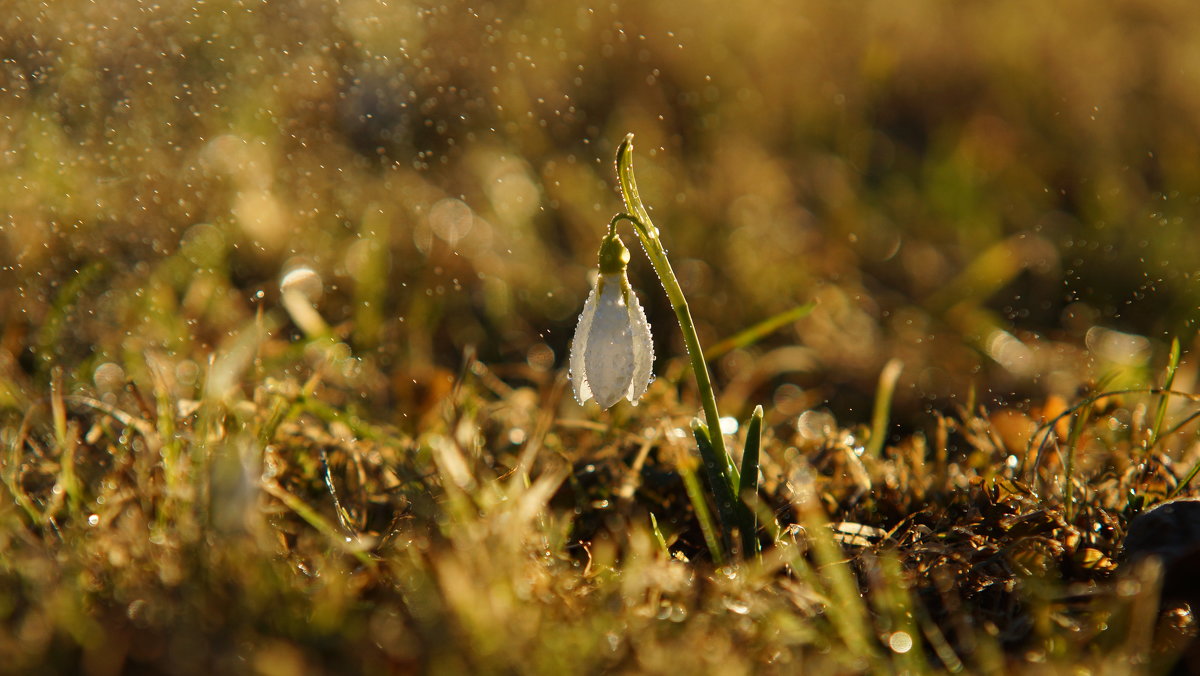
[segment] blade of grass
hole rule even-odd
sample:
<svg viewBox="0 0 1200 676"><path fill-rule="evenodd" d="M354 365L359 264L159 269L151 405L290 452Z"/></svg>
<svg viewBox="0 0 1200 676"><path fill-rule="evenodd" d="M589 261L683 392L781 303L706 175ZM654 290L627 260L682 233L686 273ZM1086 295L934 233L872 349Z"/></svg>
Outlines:
<svg viewBox="0 0 1200 676"><path fill-rule="evenodd" d="M866 608L853 573L842 550L831 534L827 517L820 503L811 477L802 477L797 482L796 508L809 539L820 576L828 593L831 610L828 617L849 651L867 661L870 673L885 673L884 662L872 637L873 633Z"/></svg>
<svg viewBox="0 0 1200 676"><path fill-rule="evenodd" d="M1200 418L1200 411L1195 411L1190 414L1173 425L1162 434L1160 438L1165 438L1173 435L1177 433L1192 422Z"/></svg>
<svg viewBox="0 0 1200 676"><path fill-rule="evenodd" d="M336 422L344 424L359 438L366 439L384 444L394 440L394 435L390 435L384 430L365 421L359 416L348 410L344 411L334 407L320 400L313 395L309 394L304 396L298 402L299 410L311 414L328 423ZM274 427L291 417L296 411L292 411L286 416L275 421L275 425L269 428L264 425L264 433L274 434Z"/></svg>
<svg viewBox="0 0 1200 676"><path fill-rule="evenodd" d="M1149 452L1156 444L1160 437L1160 433L1168 407L1170 396L1169 392L1172 386L1181 359L1181 350L1178 338L1173 338L1168 363L1166 369L1164 382L1162 387L1163 391L1160 395L1150 436L1145 450Z"/></svg>
<svg viewBox="0 0 1200 676"><path fill-rule="evenodd" d="M670 552L665 538L659 526L656 515L652 512L649 513L653 536L662 553L669 558L670 556Z"/></svg>
<svg viewBox="0 0 1200 676"><path fill-rule="evenodd" d="M725 464L718 456L711 443L709 430L699 418L692 421L692 429L698 446L717 510L721 531L721 538L726 548L731 548L730 530L738 523L734 497L725 469Z"/></svg>
<svg viewBox="0 0 1200 676"><path fill-rule="evenodd" d="M343 505L338 495L326 450L322 448L319 452L321 471L326 487L332 499L336 514L343 530L352 535L356 533L358 529L352 524L354 520L349 512Z"/></svg>
<svg viewBox="0 0 1200 676"><path fill-rule="evenodd" d="M1029 265L1031 260L1027 252L1033 245L1022 235L1016 235L992 245L983 251L951 282L941 287L925 301L925 306L937 314L946 313L954 307L961 304L972 308L979 305L1007 284Z"/></svg>
<svg viewBox="0 0 1200 676"><path fill-rule="evenodd" d="M740 502L742 536L744 552L747 556L752 553L758 555L761 550L757 534L757 513L759 461L761 442L761 430L764 410L759 404L754 410L747 426L747 436L742 461L738 491Z"/></svg>
<svg viewBox="0 0 1200 676"><path fill-rule="evenodd" d="M55 441L59 449L61 471L60 480L68 500L68 505L72 514L77 514L82 503L81 486L75 466L75 454L77 446L75 435L70 433L66 418L66 408L63 394L62 371L59 367L55 367L52 372L50 399Z"/></svg>
<svg viewBox="0 0 1200 676"><path fill-rule="evenodd" d="M685 459L680 464L678 469L684 484L686 492L695 512L707 547L714 562L719 566L725 564L724 551L717 537L717 531L710 512L704 498L704 494L696 475L690 459Z"/></svg>
<svg viewBox="0 0 1200 676"><path fill-rule="evenodd" d="M1169 494L1167 499L1173 499L1183 492L1200 471L1200 459L1190 468L1183 480L1179 482L1175 489Z"/></svg>
<svg viewBox="0 0 1200 676"><path fill-rule="evenodd" d="M897 553L893 551L883 551L875 562L874 588L871 597L881 621L886 621L887 626L880 629L887 634L886 644L892 651L891 657L894 673L918 674L931 672L914 611L914 601L904 578Z"/></svg>
<svg viewBox="0 0 1200 676"><path fill-rule="evenodd" d="M357 538L344 536L331 524L314 509L298 497L289 492L272 479L265 479L260 482L262 490L277 499L290 509L321 534L326 537L328 541L339 549L350 554L368 568L374 568L377 560L362 548L362 544Z"/></svg>
<svg viewBox="0 0 1200 676"><path fill-rule="evenodd" d="M185 470L181 465L183 447L176 430L176 410L165 370L172 367L154 358L148 361L155 400L155 410L156 414L155 429L159 442L159 448L168 496L172 501L181 497L181 492L186 479Z"/></svg>
<svg viewBox="0 0 1200 676"><path fill-rule="evenodd" d="M1129 577L1137 583L1140 593L1124 596L1121 610L1127 623L1127 632L1123 651L1132 664L1148 664L1154 647L1154 635L1159 606L1163 572L1162 561L1156 557L1147 557L1136 564Z"/></svg>
<svg viewBox="0 0 1200 676"><path fill-rule="evenodd" d="M815 302L810 302L795 307L768 318L738 333L715 344L704 352L704 361L711 361L732 350L746 347L755 343L777 330L810 314L815 307Z"/></svg>
<svg viewBox="0 0 1200 676"><path fill-rule="evenodd" d="M1073 517L1075 500L1073 479L1075 454L1080 439L1091 417L1092 407L1087 405L1080 410L1070 431L1066 446L1067 446L1066 458L1064 464L1064 509L1066 518L1069 523Z"/></svg>
<svg viewBox="0 0 1200 676"><path fill-rule="evenodd" d="M922 605L916 604L915 609L916 619L919 623L924 636L934 654L941 662L947 672L954 673L961 673L964 669L964 664L946 638L945 635Z"/></svg>
<svg viewBox="0 0 1200 676"><path fill-rule="evenodd" d="M866 449L867 455L877 458L881 457L890 419L890 408L897 380L903 368L903 363L898 359L893 358L886 363L880 373L872 418L871 434Z"/></svg>
<svg viewBox="0 0 1200 676"><path fill-rule="evenodd" d="M1067 442L1067 453L1064 463L1064 513L1068 522L1073 518L1076 499L1073 481L1074 463L1077 447L1090 420L1093 410L1091 404L1080 408L1074 424L1070 430ZM1096 389L1103 393L1116 377L1116 372L1109 372L1096 383ZM1098 400L1101 395L1097 395L1093 400Z"/></svg>

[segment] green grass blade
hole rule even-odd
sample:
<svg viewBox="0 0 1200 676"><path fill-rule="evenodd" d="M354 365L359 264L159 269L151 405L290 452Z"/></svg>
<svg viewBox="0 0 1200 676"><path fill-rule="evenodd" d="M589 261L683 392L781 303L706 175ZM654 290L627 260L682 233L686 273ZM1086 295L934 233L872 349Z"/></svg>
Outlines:
<svg viewBox="0 0 1200 676"><path fill-rule="evenodd" d="M1085 406L1078 411L1075 423L1070 430L1067 442L1067 452L1064 464L1064 509L1068 522L1072 518L1076 499L1072 477L1074 470L1074 460L1078 444L1090 420L1092 411L1092 406Z"/></svg>
<svg viewBox="0 0 1200 676"><path fill-rule="evenodd" d="M670 558L670 551L666 539L661 530L656 515L650 511L649 516L651 524L653 536L661 551L666 557Z"/></svg>
<svg viewBox="0 0 1200 676"><path fill-rule="evenodd" d="M1168 499L1172 499L1176 497L1185 490L1200 471L1200 460L1199 462L1194 463L1182 481L1180 481L1176 488L1168 495Z"/></svg>
<svg viewBox="0 0 1200 676"><path fill-rule="evenodd" d="M724 550L718 539L717 530L705 500L704 495L692 466L689 460L680 464L679 469L685 488L686 492L695 512L707 547L715 563L720 566L725 564Z"/></svg>
<svg viewBox="0 0 1200 676"><path fill-rule="evenodd" d="M73 430L68 427L65 402L63 394L62 371L58 366L52 369L51 388L51 408L55 442L58 448L61 469L59 479L61 485L66 494L71 517L77 516L83 503L81 482L76 467L76 453L78 442Z"/></svg>
<svg viewBox="0 0 1200 676"><path fill-rule="evenodd" d="M712 497L717 509L723 543L728 548L731 544L729 537L731 528L738 523L736 514L735 501L725 468L725 462L717 454L711 443L709 430L699 419L692 421L692 428L709 482Z"/></svg>
<svg viewBox="0 0 1200 676"><path fill-rule="evenodd" d="M736 334L717 343L704 352L704 361L711 361L732 350L742 348L756 343L768 335L789 324L805 317L815 308L815 302L810 302L795 307L768 318Z"/></svg>
<svg viewBox="0 0 1200 676"><path fill-rule="evenodd" d="M1167 410L1170 396L1169 391L1172 386L1181 359L1181 350L1178 338L1173 338L1164 382L1162 387L1163 391L1159 399L1153 425L1146 450L1152 449L1158 441Z"/></svg>
<svg viewBox="0 0 1200 676"><path fill-rule="evenodd" d="M743 546L746 555L760 553L760 545L757 535L757 519L758 483L762 420L764 413L760 404L754 410L747 426L747 436L742 461L738 490Z"/></svg>
<svg viewBox="0 0 1200 676"><path fill-rule="evenodd" d="M259 484L263 491L278 500L326 538L330 544L351 555L368 568L374 568L377 562L365 548L363 543L356 538L348 538L334 527L320 512L308 505L305 501L283 488L273 479L263 479Z"/></svg>
<svg viewBox="0 0 1200 676"><path fill-rule="evenodd" d="M890 649L891 668L896 673L916 674L930 673L931 669L922 639L922 631L916 619L915 602L905 581L901 562L895 550L883 550L873 562L869 576L872 582L871 600L876 612L877 630L884 642Z"/></svg>
<svg viewBox="0 0 1200 676"><path fill-rule="evenodd" d="M881 456L890 420L890 408L896 383L904 365L899 359L891 359L885 365L880 373L872 417L871 434L866 449L867 455L877 458Z"/></svg>
<svg viewBox="0 0 1200 676"><path fill-rule="evenodd" d="M828 518L817 494L815 485L810 476L801 475L798 480L796 497L794 505L807 534L818 573L831 605L837 611L828 613L828 619L848 650L864 662L870 672L882 674L884 662L873 636L874 632L868 609L859 589L852 569L843 550L831 533Z"/></svg>

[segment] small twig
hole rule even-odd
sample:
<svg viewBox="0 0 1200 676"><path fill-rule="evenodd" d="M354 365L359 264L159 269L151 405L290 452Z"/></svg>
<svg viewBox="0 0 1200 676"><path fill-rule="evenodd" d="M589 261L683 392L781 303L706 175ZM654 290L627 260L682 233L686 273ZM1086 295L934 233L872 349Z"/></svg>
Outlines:
<svg viewBox="0 0 1200 676"><path fill-rule="evenodd" d="M155 431L152 425L147 421L103 401L90 397L79 395L69 395L64 397L66 403L87 407L101 412L127 427L131 427L144 437L155 437Z"/></svg>

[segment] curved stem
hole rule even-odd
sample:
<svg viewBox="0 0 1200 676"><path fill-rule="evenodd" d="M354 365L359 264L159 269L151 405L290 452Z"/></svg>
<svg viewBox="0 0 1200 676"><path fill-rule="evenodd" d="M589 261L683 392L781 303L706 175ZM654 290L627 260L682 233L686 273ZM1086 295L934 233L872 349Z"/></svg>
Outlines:
<svg viewBox="0 0 1200 676"><path fill-rule="evenodd" d="M617 151L617 173L622 194L628 209L633 215L620 214L610 223L610 227L615 226L616 221L623 218L631 221L671 304L681 328L699 391L713 447L726 466L726 478L732 477L734 469L731 458L725 446L715 394L696 330L686 300L661 243L658 230L654 225L640 198L632 168L632 134L628 134Z"/></svg>
<svg viewBox="0 0 1200 676"><path fill-rule="evenodd" d="M620 213L612 217L608 226L608 233L610 236L615 234L617 224L623 220L629 221L636 229L641 225L637 219L630 215L625 213Z"/></svg>

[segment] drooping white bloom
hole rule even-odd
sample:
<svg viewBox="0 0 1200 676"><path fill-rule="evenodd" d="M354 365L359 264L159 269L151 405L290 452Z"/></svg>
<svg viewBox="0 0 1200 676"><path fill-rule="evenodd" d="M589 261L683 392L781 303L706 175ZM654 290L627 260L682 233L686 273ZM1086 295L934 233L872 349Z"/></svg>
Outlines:
<svg viewBox="0 0 1200 676"><path fill-rule="evenodd" d="M576 329L570 357L570 375L576 399L582 404L592 398L605 410L624 397L635 405L646 390L652 378L653 349L650 329L644 313L629 284L625 271L605 272L602 264L602 271L586 301Z"/></svg>

